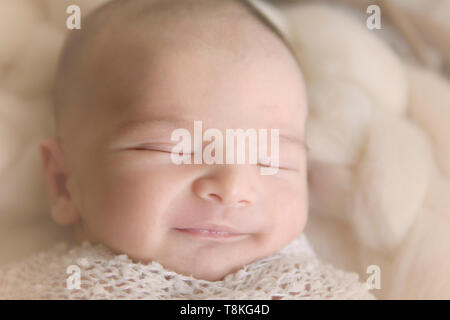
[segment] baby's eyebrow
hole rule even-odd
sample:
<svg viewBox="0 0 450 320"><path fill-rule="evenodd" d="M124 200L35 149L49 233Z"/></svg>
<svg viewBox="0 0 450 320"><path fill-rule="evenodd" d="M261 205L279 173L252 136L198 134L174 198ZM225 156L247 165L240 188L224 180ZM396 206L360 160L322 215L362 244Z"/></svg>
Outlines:
<svg viewBox="0 0 450 320"><path fill-rule="evenodd" d="M131 131L137 130L141 128L162 128L166 130L168 129L192 126L193 121L174 117L166 117L168 118L146 119L137 119L128 121L121 124L117 127L113 133L114 136L120 136L125 134Z"/></svg>

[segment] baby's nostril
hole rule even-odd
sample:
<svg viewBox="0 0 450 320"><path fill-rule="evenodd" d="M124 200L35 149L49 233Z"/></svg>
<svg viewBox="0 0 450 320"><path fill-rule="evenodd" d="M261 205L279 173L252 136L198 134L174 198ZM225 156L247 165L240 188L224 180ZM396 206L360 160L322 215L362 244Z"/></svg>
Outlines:
<svg viewBox="0 0 450 320"><path fill-rule="evenodd" d="M216 194L212 193L209 193L208 196L210 199L214 199L218 201L221 201L221 197Z"/></svg>
<svg viewBox="0 0 450 320"><path fill-rule="evenodd" d="M247 206L250 202L246 200L242 200L238 202L238 206Z"/></svg>

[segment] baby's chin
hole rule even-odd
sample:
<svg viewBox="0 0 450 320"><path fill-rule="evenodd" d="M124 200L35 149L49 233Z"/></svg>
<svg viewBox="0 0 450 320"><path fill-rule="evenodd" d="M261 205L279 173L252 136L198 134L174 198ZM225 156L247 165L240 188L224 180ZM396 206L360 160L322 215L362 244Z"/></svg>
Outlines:
<svg viewBox="0 0 450 320"><path fill-rule="evenodd" d="M188 277L192 277L199 280L203 280L212 282L219 281L223 281L225 277L236 272L244 267L247 263L241 261L235 264L231 264L230 261L225 261L225 259L222 261L214 260L216 261L209 261L207 258L202 261L197 263L193 266L184 264L178 262L174 263L172 262L156 261L159 263L166 269L175 272L180 275ZM153 261L144 261L130 257L131 260L135 263L150 263Z"/></svg>

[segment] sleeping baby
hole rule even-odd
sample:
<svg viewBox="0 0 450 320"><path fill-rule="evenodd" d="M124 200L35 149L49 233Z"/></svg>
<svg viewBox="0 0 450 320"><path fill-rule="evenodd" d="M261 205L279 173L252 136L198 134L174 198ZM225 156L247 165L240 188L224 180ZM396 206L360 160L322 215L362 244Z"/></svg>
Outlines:
<svg viewBox="0 0 450 320"><path fill-rule="evenodd" d="M299 63L283 36L250 2L234 0L113 0L92 13L83 21L81 30L71 30L61 55L53 93L55 112L55 137L41 143L41 149L52 217L57 224L74 229L74 243L55 247L3 268L0 275L0 298L60 299L65 298L209 299L213 298L240 299L373 299L366 286L356 274L344 272L319 262L302 232L307 221L308 197L305 127L307 116L306 90ZM213 142L218 146L218 133L237 128L259 132L277 132L276 139L259 139L272 142L258 145L278 161L259 160L241 163L195 162L196 153L206 153ZM200 120L204 131L216 133L215 138L194 143L194 149L176 149L180 141L173 136L180 128L194 136L199 134L196 125ZM247 146L240 149L227 143L225 148L209 149L211 156L252 153ZM262 174L260 169L274 167L273 174ZM175 164L176 155L187 161Z"/></svg>

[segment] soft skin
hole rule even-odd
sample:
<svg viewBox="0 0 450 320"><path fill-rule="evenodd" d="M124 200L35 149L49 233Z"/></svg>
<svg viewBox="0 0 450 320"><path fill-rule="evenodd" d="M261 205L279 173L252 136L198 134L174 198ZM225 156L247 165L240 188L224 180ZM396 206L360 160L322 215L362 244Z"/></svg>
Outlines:
<svg viewBox="0 0 450 320"><path fill-rule="evenodd" d="M148 29L138 23L108 35L99 35L91 54L82 68L89 70L90 80L85 82L86 96L71 105L84 105L61 114L59 136L42 142L41 149L53 218L59 225L74 226L77 241L100 242L117 252L129 255L133 260L142 262L155 261L176 272L211 281L219 280L249 263L278 251L302 232L307 221L308 201L306 152L303 145L307 105L304 82L296 62L279 38L254 18L243 19L234 29L226 15L235 9L226 8L175 20L166 19L158 24L164 32L151 34L151 44L142 43ZM261 175L258 165L245 164L227 165L176 165L171 162L170 150L176 143L170 140L172 130L185 127L193 134L193 120L203 120L203 129L216 128L225 134L225 129L280 129L280 169L276 175ZM206 224L229 226L243 235L222 240L207 239L176 230Z"/></svg>

